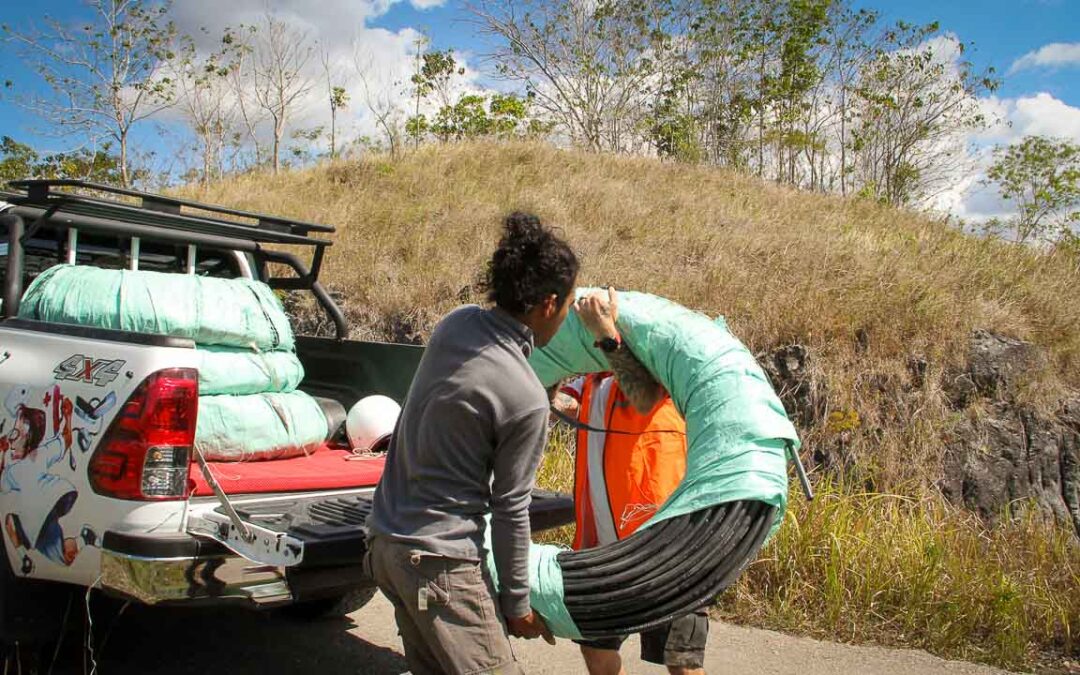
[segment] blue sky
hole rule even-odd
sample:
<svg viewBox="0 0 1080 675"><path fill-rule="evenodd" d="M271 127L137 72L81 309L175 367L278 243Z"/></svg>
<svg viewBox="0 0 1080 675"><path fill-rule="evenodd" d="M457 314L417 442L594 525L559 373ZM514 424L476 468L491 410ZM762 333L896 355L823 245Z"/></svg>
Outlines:
<svg viewBox="0 0 1080 675"><path fill-rule="evenodd" d="M943 31L955 33L962 42L974 44L974 50L966 55L977 64L995 67L1003 76L1018 58L1051 43L1080 43L1080 0L883 0L879 2L858 1L857 6L875 9L890 22L900 20L921 23L939 22ZM420 10L407 3L398 3L372 24L396 30L410 27L420 29L430 35L436 48L451 48L476 53L484 52L483 38L477 35L463 3L450 0L443 5ZM1068 67L1026 69L1005 77L999 95L1010 98L1039 91L1046 92L1073 106L1080 106L1080 62Z"/></svg>
<svg viewBox="0 0 1080 675"><path fill-rule="evenodd" d="M995 66L1005 82L990 103L1014 126L991 133L988 142L1008 142L1025 133L1047 133L1080 138L1080 0L880 0L856 0L860 5L878 10L888 21L902 19L920 23L939 21L943 31L955 34L963 43L975 43L966 56L980 66ZM465 58L474 82L484 83L484 65L479 58L486 48L463 3L455 0L210 0L175 0L172 10L181 29L192 31L203 25L219 32L224 25L256 20L267 1L276 13L294 17L308 28L310 34L336 49L341 64L352 64L350 44L358 35L389 80L406 65L415 30L428 34L436 48L452 48ZM86 10L79 0L39 0L35 2L0 0L0 22L23 27L46 12L61 19L73 19ZM38 136L34 118L6 97L0 101L0 132L49 149L62 149L73 140ZM0 42L0 81L12 79L18 92L31 90L38 85L17 59L10 44ZM164 155L177 140L169 136L161 139L158 129L147 125L139 132L138 140ZM1018 59L1044 48L1041 58L1027 58L1028 67L1009 72ZM354 107L356 129L364 129L363 108Z"/></svg>
<svg viewBox="0 0 1080 675"><path fill-rule="evenodd" d="M892 20L902 19L922 23L938 21L943 30L953 32L964 42L973 42L975 50L966 55L976 63L995 66L1003 76L1013 63L1025 54L1050 43L1080 43L1080 2L1075 0L926 0L909 0L905 2L860 2L862 6L876 9ZM1005 77L1000 95L1011 98L1038 91L1045 91L1073 106L1080 105L1080 62L1069 68L1038 68L1024 70Z"/></svg>

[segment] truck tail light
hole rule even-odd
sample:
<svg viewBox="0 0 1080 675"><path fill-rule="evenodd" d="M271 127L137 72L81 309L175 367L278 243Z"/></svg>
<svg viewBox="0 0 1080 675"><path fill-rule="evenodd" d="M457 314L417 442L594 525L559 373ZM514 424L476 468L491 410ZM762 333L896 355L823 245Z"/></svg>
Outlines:
<svg viewBox="0 0 1080 675"><path fill-rule="evenodd" d="M96 493L113 498L149 501L187 499L190 490L188 479L193 450L198 406L198 388L197 371L189 368L160 370L148 376L123 405L96 449L89 463L90 484Z"/></svg>

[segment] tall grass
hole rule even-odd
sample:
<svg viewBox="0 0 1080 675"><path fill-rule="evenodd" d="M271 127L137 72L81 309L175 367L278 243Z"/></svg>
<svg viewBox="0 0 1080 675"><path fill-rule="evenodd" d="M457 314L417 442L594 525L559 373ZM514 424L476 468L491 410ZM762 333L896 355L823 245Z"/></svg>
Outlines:
<svg viewBox="0 0 1080 675"><path fill-rule="evenodd" d="M1033 509L1017 515L989 530L976 518L932 496L917 499L894 494L862 493L827 481L818 485L818 497L810 504L794 493L785 523L759 559L743 574L736 587L721 597L721 615L742 622L833 639L925 648L943 656L983 661L1007 667L1029 667L1047 654L1080 654L1080 548L1071 533L1038 516Z"/></svg>
<svg viewBox="0 0 1080 675"><path fill-rule="evenodd" d="M1080 655L1080 546L1071 532L1025 508L1012 514L990 530L976 516L949 505L936 495L917 498L897 494L867 493L827 478L817 482L815 500L808 503L797 489L792 491L784 524L736 584L720 596L716 613L724 620L834 640L926 649L943 657L982 661L1007 668L1023 668ZM573 440L563 427L556 427L537 478L541 487L570 491L573 481ZM572 526L541 535L542 542L569 545L573 532Z"/></svg>
<svg viewBox="0 0 1080 675"><path fill-rule="evenodd" d="M796 342L809 348L812 373L826 384L824 416L832 422L801 430L806 448L842 446L853 480L819 486L820 498L809 506L796 496L784 528L723 601L725 617L837 639L909 645L1010 666L1030 664L1043 649L1076 654L1080 624L1080 547L1070 535L1025 512L988 531L976 519L945 504L936 493L946 433L966 413L949 410L942 388L948 372L962 363L971 329L984 328L1031 340L1046 356L1024 373L1019 397L1045 409L1080 387L1080 278L1075 259L965 235L947 222L858 200L804 193L727 171L559 150L545 145L474 143L428 147L394 160L378 156L272 176L253 173L185 191L198 199L338 226L321 280L340 293L356 338L423 338L442 314L460 303L483 301L476 282L499 233L500 218L513 209L531 209L562 229L583 260L581 284L608 284L658 293L688 306L726 316L733 331L756 353ZM568 490L573 479L569 437L560 437L549 452L540 479L547 487ZM912 376L908 363L915 357L930 363L925 378ZM885 494L865 493L868 484Z"/></svg>

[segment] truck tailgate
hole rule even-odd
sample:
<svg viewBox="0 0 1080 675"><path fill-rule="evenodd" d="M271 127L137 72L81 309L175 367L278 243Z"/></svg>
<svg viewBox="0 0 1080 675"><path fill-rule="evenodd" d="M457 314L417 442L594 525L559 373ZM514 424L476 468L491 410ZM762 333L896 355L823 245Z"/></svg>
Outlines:
<svg viewBox="0 0 1080 675"><path fill-rule="evenodd" d="M188 520L188 532L218 541L245 558L261 564L300 568L319 568L358 565L366 552L366 530L364 526L372 507L372 491L361 493L284 497L246 501L240 499L233 505L239 524L234 519L225 505L191 511ZM573 501L569 495L535 490L529 513L534 532L566 525L574 520Z"/></svg>

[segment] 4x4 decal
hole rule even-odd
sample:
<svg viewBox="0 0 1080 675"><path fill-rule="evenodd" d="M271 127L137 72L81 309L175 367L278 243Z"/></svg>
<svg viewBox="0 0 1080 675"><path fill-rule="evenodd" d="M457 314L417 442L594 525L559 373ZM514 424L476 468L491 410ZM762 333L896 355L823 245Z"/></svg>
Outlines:
<svg viewBox="0 0 1080 675"><path fill-rule="evenodd" d="M90 383L96 386L104 386L112 382L117 378L126 362L121 360L96 359L79 354L75 354L62 362L53 370L57 380Z"/></svg>

